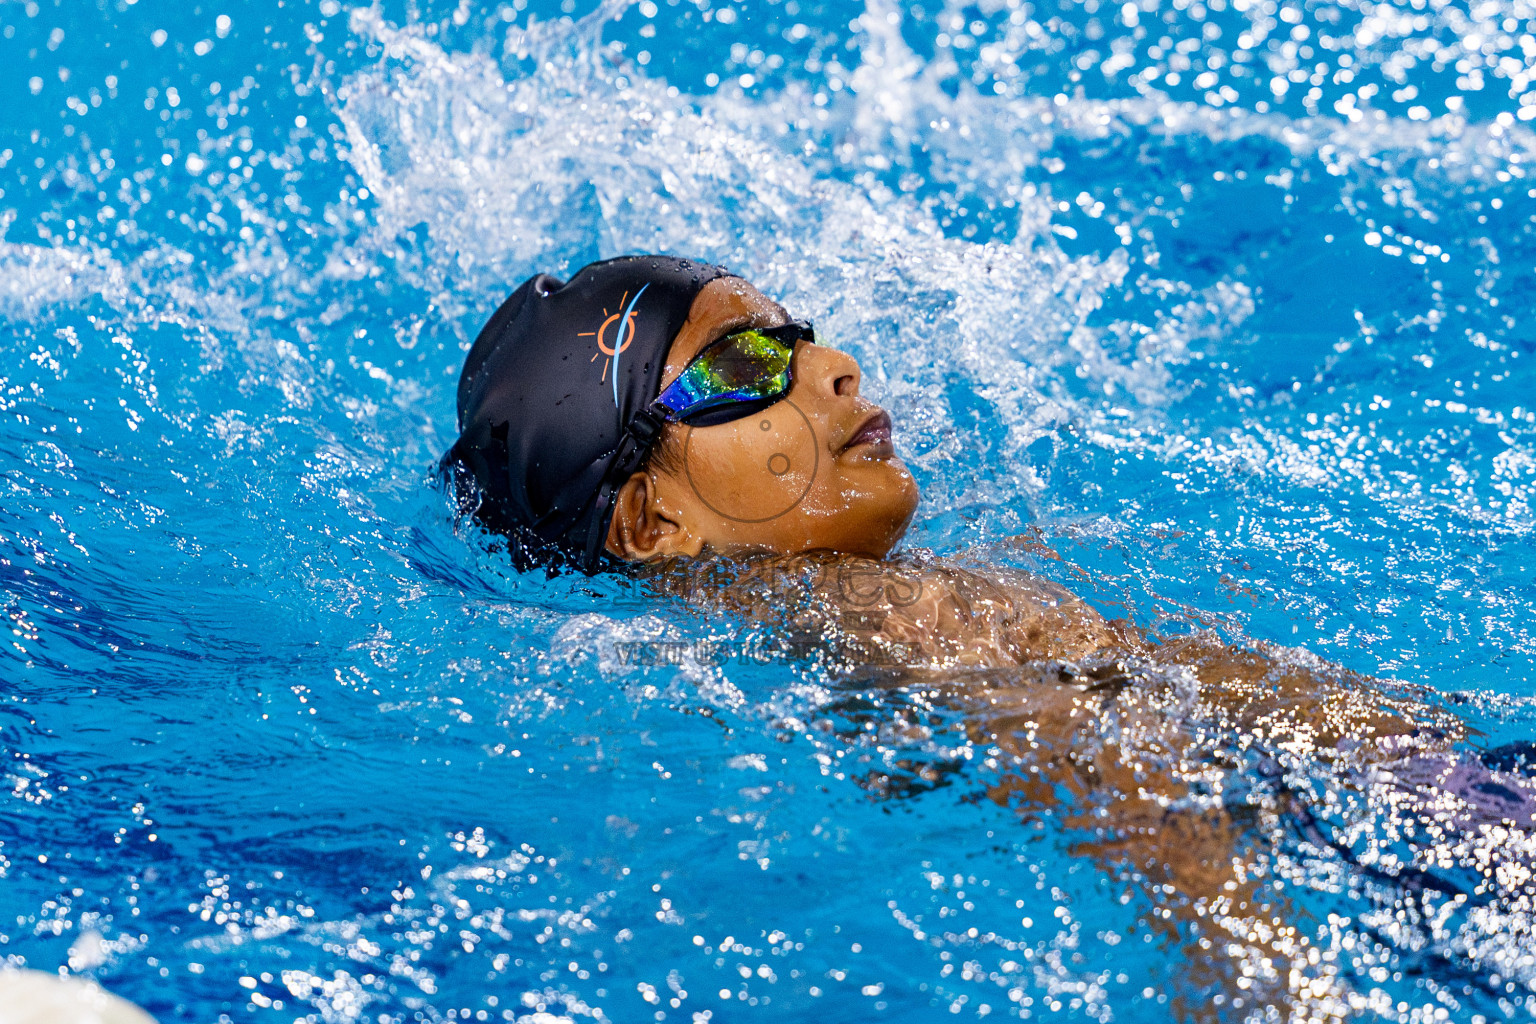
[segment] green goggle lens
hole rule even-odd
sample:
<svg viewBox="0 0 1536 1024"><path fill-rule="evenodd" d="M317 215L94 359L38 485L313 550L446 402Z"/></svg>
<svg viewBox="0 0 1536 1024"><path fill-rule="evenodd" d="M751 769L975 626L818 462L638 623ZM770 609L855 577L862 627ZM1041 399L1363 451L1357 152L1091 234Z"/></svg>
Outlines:
<svg viewBox="0 0 1536 1024"><path fill-rule="evenodd" d="M681 375L660 394L653 407L667 420L701 426L729 422L781 399L792 386L792 361L797 342L815 339L809 323L797 322L779 327L742 330L715 341L690 361Z"/></svg>

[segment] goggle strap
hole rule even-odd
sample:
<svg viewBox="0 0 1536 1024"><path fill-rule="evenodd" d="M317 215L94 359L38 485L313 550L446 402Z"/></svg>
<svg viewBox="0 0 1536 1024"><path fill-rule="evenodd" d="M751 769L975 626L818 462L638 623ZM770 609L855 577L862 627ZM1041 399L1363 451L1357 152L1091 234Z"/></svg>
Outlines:
<svg viewBox="0 0 1536 1024"><path fill-rule="evenodd" d="M639 411L632 416L620 440L598 494L595 499L605 511L592 519L584 547L585 563L588 573L604 559L604 545L612 515L612 496L616 488L643 465L667 421L652 406Z"/></svg>
<svg viewBox="0 0 1536 1024"><path fill-rule="evenodd" d="M653 406L640 410L631 419L626 431L645 449L649 449L665 425L666 420L654 410L656 406L653 402Z"/></svg>

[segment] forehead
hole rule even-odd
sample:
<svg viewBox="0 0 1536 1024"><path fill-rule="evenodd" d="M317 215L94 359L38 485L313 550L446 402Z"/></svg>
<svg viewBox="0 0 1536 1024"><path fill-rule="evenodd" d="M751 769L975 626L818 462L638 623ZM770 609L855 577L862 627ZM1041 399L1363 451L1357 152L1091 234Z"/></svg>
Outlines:
<svg viewBox="0 0 1536 1024"><path fill-rule="evenodd" d="M674 339L669 349L662 384L663 388L679 375L686 363L716 339L732 331L750 326L763 327L782 325L789 319L783 307L765 295L750 283L734 276L713 280L701 290L692 303L687 321Z"/></svg>

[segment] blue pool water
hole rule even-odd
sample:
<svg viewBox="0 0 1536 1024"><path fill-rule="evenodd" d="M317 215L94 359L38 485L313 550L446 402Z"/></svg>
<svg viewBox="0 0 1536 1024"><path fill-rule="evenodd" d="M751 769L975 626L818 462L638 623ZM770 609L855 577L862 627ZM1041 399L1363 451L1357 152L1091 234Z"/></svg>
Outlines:
<svg viewBox="0 0 1536 1024"><path fill-rule="evenodd" d="M1030 820L984 796L996 769L987 744L938 708L928 740L895 729L915 695L853 690L817 663L626 664L629 641L734 641L747 627L637 595L615 580L520 577L452 524L431 468L454 437L453 388L468 340L513 282L620 252L661 249L726 262L857 356L925 493L910 545L1040 571L1147 628L1177 631L1192 618L1439 693L1493 748L1536 735L1536 289L1536 11L1527 0L1012 2L445 2L0 0L0 748L7 794L0 818L0 957L94 977L168 1021L925 1021L982 1016L1161 1022L1205 952L1161 925L1167 901L1080 855L1049 813ZM1536 1017L1529 834L1483 832L1442 857L1463 892L1410 886L1368 805L1312 822L1361 855L1351 861L1281 837L1265 861L1296 925L1366 1019L1488 1021ZM868 777L916 757L948 765L942 785L883 790ZM1492 848L1513 865L1489 888L1469 865ZM1032 528L1060 562L999 544Z"/></svg>

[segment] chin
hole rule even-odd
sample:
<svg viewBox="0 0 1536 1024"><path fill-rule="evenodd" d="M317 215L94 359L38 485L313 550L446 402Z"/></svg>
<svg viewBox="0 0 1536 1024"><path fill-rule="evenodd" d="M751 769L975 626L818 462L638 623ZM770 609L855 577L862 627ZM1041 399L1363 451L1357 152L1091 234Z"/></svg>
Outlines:
<svg viewBox="0 0 1536 1024"><path fill-rule="evenodd" d="M897 463L901 477L881 492L878 500L867 497L851 507L847 518L851 528L844 533L844 543L835 545L836 550L877 559L886 558L904 536L912 520L920 499L919 489L905 467Z"/></svg>
<svg viewBox="0 0 1536 1024"><path fill-rule="evenodd" d="M885 536L879 551L874 557L884 559L899 544L904 537L911 522L916 505L915 500L910 507L901 515L893 521L891 528Z"/></svg>
<svg viewBox="0 0 1536 1024"><path fill-rule="evenodd" d="M905 534L919 505L921 496L920 488L904 464L898 461L894 464L899 470L900 482L897 490L899 497L895 504L894 528L886 553L897 545Z"/></svg>

